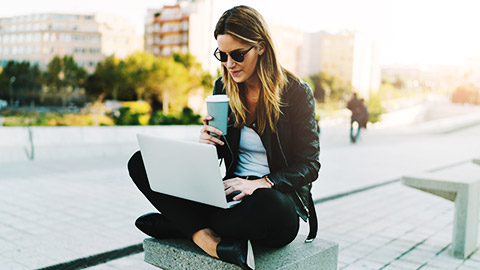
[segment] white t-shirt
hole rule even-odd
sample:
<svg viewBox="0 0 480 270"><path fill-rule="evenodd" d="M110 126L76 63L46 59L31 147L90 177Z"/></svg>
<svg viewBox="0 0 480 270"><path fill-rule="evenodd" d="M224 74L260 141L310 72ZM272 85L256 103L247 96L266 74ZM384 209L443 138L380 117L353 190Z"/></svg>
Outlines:
<svg viewBox="0 0 480 270"><path fill-rule="evenodd" d="M252 129L246 126L244 126L241 130L238 161L236 169L235 174L239 176L254 176L261 177L265 175L270 173L266 152L261 140L260 136Z"/></svg>

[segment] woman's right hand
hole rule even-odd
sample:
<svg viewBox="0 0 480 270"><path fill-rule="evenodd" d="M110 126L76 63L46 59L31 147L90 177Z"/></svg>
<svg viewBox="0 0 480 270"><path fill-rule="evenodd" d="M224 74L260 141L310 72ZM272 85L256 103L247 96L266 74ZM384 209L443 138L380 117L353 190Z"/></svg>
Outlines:
<svg viewBox="0 0 480 270"><path fill-rule="evenodd" d="M201 143L215 145L224 145L224 142L219 139L222 134L222 132L218 129L212 126L208 125L208 121L212 120L214 118L213 117L209 115L202 117L203 126L200 132L199 142ZM209 131L210 132L218 135L218 137L210 135Z"/></svg>

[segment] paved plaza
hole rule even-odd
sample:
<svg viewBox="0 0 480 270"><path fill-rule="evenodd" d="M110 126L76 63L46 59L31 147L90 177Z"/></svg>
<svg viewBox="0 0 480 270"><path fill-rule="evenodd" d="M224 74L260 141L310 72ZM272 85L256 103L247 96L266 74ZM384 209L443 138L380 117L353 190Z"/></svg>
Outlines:
<svg viewBox="0 0 480 270"><path fill-rule="evenodd" d="M480 269L480 254L478 250L466 260L456 259L450 254L454 205L450 201L401 185L398 180L403 175L414 172L441 168L480 156L480 121L467 126L459 125L460 120L452 119L435 124L398 127L373 127L363 133L360 141L353 145L348 142L348 128L344 124L323 126L321 136L321 172L313 191L319 222L319 234L317 240L326 239L339 243L339 269ZM140 244L145 236L134 227L134 221L140 214L155 211L130 180L125 166L129 156L125 154L114 157L88 159L84 158L4 162L0 163L0 269L39 269L79 260L107 252L120 250ZM158 269L143 262L143 252L133 254L93 266L87 269ZM302 222L301 230L306 233L309 227ZM59 266L49 269L63 269Z"/></svg>

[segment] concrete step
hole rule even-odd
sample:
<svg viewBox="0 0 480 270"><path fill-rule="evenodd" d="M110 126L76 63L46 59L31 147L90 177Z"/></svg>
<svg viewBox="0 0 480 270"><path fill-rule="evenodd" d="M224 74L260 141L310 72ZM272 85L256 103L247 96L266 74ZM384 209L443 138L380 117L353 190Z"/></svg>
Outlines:
<svg viewBox="0 0 480 270"><path fill-rule="evenodd" d="M336 270L338 258L338 244L327 240L317 239L310 243L305 243L306 236L300 234L294 241L285 247L278 249L274 249L258 246L254 246L255 262L256 269L299 269L306 270L311 269ZM217 270L240 269L240 267L211 257L194 244L192 241L184 239L165 239L161 240L152 238L146 238L143 243L145 252L145 261L162 269L187 269L196 270L213 269Z"/></svg>

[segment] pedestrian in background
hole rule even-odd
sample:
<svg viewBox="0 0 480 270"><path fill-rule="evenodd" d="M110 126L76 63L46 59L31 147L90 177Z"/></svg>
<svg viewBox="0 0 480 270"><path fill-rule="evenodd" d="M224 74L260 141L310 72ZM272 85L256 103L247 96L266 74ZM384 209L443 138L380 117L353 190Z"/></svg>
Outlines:
<svg viewBox="0 0 480 270"><path fill-rule="evenodd" d="M349 101L348 100L347 107L351 112L350 133L350 139L351 143L355 143L358 139L360 135L360 131L362 126L361 124L363 119L362 120L364 113L364 106L360 100L358 98L357 93L353 93L352 97ZM356 132L354 132L354 129L356 125Z"/></svg>
<svg viewBox="0 0 480 270"><path fill-rule="evenodd" d="M362 106L362 111L360 127L365 129L367 128L367 124L369 119L369 115L368 108L365 102L365 99L363 98L360 99Z"/></svg>

